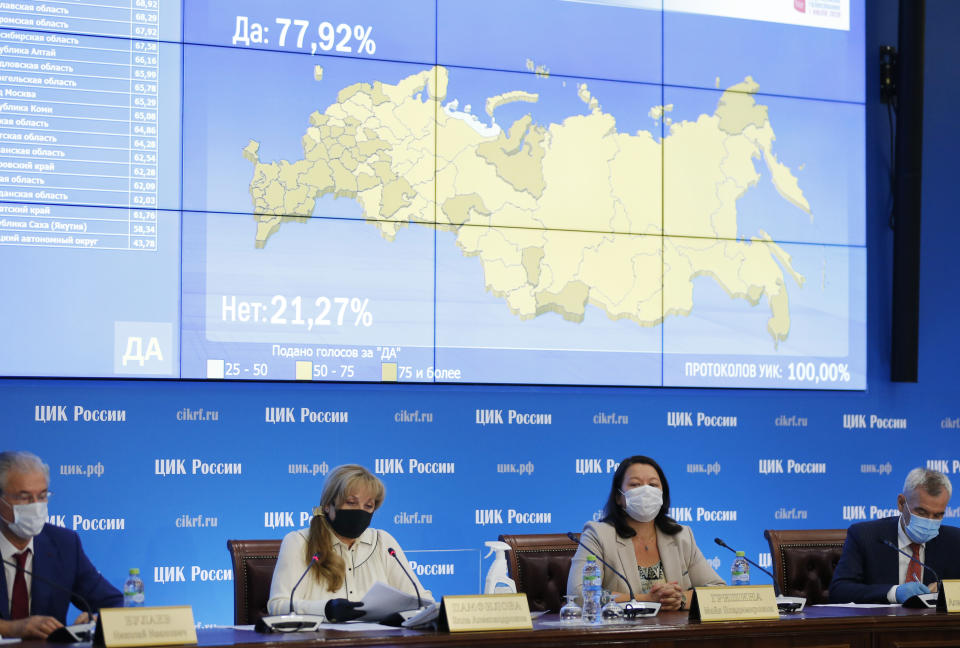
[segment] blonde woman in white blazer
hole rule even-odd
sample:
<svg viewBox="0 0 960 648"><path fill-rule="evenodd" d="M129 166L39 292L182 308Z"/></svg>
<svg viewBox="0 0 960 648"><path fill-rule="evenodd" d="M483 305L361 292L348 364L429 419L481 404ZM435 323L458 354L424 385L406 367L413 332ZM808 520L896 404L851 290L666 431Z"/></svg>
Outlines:
<svg viewBox="0 0 960 648"><path fill-rule="evenodd" d="M593 553L609 563L628 578L636 600L660 602L663 610L685 610L691 598L693 587L726 584L706 561L696 544L690 527L679 524L666 515L670 505L669 485L661 467L652 458L638 455L623 460L615 473L602 520L585 524L580 540L590 551L581 546L573 557L568 578L567 594L580 596L582 570L588 554ZM618 602L629 600L628 589L622 579L600 563L603 574L602 587L614 593Z"/></svg>
<svg viewBox="0 0 960 648"><path fill-rule="evenodd" d="M399 563L409 564L402 549L393 536L386 531L370 527L374 512L380 508L385 496L385 487L379 479L363 466L349 464L335 467L326 478L319 503L309 528L290 532L283 539L274 571L267 609L271 615L294 613L322 616L328 622L344 622L364 617L362 600L370 588L379 581L412 595L420 595L424 601L432 601L432 594L420 584L415 573L404 571ZM312 574L302 578L308 565ZM291 593L295 591L291 607Z"/></svg>

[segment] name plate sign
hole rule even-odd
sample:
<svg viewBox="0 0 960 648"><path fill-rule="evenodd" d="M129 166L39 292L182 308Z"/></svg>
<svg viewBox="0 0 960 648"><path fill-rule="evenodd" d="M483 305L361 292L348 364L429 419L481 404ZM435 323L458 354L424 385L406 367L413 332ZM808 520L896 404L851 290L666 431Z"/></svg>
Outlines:
<svg viewBox="0 0 960 648"><path fill-rule="evenodd" d="M938 605L938 609L951 613L956 613L960 612L960 580L953 579L940 581L943 589L938 602L943 601L944 607Z"/></svg>
<svg viewBox="0 0 960 648"><path fill-rule="evenodd" d="M533 629L528 602L525 593L511 594L465 595L443 596L440 613L440 625L453 632L521 629Z"/></svg>
<svg viewBox="0 0 960 648"><path fill-rule="evenodd" d="M774 590L772 585L754 586L695 587L691 604L690 619L704 622L765 619L779 619L779 614Z"/></svg>
<svg viewBox="0 0 960 648"><path fill-rule="evenodd" d="M97 642L109 648L193 644L197 643L196 630L191 606L164 606L160 607L116 608L101 608L97 626Z"/></svg>

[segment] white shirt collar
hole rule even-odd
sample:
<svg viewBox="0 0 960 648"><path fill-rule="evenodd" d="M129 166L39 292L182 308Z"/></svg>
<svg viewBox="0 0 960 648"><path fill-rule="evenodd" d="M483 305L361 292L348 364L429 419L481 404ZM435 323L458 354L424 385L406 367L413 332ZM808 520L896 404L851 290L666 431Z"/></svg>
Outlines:
<svg viewBox="0 0 960 648"><path fill-rule="evenodd" d="M14 554L21 553L23 550L16 548L3 533L0 533L0 553L4 560L15 562ZM30 550L32 556L35 554L34 545L34 538L31 538L25 548Z"/></svg>
<svg viewBox="0 0 960 648"><path fill-rule="evenodd" d="M376 530L370 527L368 527L354 542L354 546L355 548L358 544L371 545L375 544L376 540ZM340 545L345 549L347 549L346 544L341 541L336 535L333 535L332 545L335 546Z"/></svg>

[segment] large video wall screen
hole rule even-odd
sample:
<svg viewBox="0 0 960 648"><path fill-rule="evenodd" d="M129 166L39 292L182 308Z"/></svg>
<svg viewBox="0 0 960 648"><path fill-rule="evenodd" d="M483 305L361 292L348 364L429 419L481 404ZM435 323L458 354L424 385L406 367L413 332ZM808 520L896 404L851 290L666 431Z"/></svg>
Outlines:
<svg viewBox="0 0 960 648"><path fill-rule="evenodd" d="M406 0L256 1L99 0L94 4L48 0L0 10L0 297L2 301L0 375L23 376L865 389L866 287L864 132L864 4L862 0L634 0Z"/></svg>

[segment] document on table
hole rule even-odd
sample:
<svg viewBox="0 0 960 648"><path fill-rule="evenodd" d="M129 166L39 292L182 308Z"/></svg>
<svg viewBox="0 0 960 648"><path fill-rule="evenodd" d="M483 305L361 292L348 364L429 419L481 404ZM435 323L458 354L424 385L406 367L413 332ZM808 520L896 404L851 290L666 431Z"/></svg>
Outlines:
<svg viewBox="0 0 960 648"><path fill-rule="evenodd" d="M332 630L352 632L366 631L391 632L402 632L404 628L382 625L378 623L352 621L345 623L324 623L323 629L328 630Z"/></svg>
<svg viewBox="0 0 960 648"><path fill-rule="evenodd" d="M362 600L364 604L361 609L366 613L361 619L365 622L374 622L379 621L394 613L418 608L418 600L416 596L401 591L377 580ZM431 599L424 599L422 603L432 603Z"/></svg>

